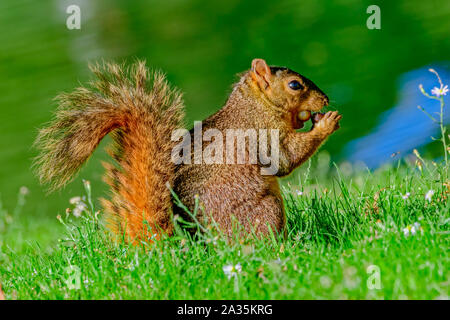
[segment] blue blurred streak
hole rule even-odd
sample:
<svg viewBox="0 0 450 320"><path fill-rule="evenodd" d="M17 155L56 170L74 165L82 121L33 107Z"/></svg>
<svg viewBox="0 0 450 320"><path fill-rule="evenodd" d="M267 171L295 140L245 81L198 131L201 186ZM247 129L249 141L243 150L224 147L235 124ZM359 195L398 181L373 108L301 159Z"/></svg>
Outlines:
<svg viewBox="0 0 450 320"><path fill-rule="evenodd" d="M375 168L385 163L393 161L392 154L398 152L403 156L415 149L432 142L431 135L435 138L440 137L439 125L433 121L417 108L419 105L436 118L440 119L436 112L440 112L440 105L439 101L427 98L419 91L419 84L423 84L425 91L430 94L432 87L440 87L435 75L428 71L429 66L406 73L399 78L399 102L396 106L380 115L378 124L372 133L349 142L344 149L344 153L350 162L363 162L370 168ZM450 78L448 70L442 63L439 67L432 66L439 74L444 84L450 84ZM448 124L450 120L450 92L444 98L445 103L444 112L444 123Z"/></svg>

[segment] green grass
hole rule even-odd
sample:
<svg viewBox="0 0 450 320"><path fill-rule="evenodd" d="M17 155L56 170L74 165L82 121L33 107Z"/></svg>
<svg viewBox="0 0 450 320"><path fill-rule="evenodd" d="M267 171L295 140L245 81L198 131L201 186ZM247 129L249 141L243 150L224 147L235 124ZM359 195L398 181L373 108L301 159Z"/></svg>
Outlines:
<svg viewBox="0 0 450 320"><path fill-rule="evenodd" d="M448 179L442 178L444 168L430 163L422 170L405 164L397 167L386 167L375 172L359 172L346 175L334 169L324 175L319 168L307 166L296 174L303 191L303 195L298 195L292 181L282 183L288 220L288 236L284 238L274 236L265 240L226 241L212 231L191 237L179 223L176 235L152 245L132 246L112 241L101 222L101 213L96 216L92 207L77 218L71 214L60 219L22 218L18 210L0 210L0 280L7 299L430 299L449 298L449 259L448 255L450 214ZM229 279L223 270L223 266L240 264L242 271ZM403 229L418 222L421 226L415 235L404 236ZM71 289L70 281L79 270L80 288ZM424 198L429 189L436 191L430 202ZM381 286L379 289L369 286L374 283L378 273ZM408 191L412 195L407 199L402 198Z"/></svg>

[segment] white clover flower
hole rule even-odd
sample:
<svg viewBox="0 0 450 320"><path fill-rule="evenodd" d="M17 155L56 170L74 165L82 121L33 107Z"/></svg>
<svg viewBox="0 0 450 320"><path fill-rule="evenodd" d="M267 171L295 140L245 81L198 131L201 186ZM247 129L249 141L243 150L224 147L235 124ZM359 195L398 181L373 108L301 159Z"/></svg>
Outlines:
<svg viewBox="0 0 450 320"><path fill-rule="evenodd" d="M425 199L429 201L430 203L435 192L434 190L430 190L426 193L425 198Z"/></svg>
<svg viewBox="0 0 450 320"><path fill-rule="evenodd" d="M238 264L234 265L227 265L223 267L223 272L224 270L225 275L227 275L228 279L231 279L233 277L235 277L235 279L240 272L241 274L242 268L239 262Z"/></svg>
<svg viewBox="0 0 450 320"><path fill-rule="evenodd" d="M304 193L300 190L297 190L296 193L298 196L302 196L303 194Z"/></svg>
<svg viewBox="0 0 450 320"><path fill-rule="evenodd" d="M444 96L446 95L449 90L447 85L443 86L439 87L441 88L435 87L431 90L431 93L437 97Z"/></svg>
<svg viewBox="0 0 450 320"><path fill-rule="evenodd" d="M410 192L408 192L404 195L402 195L402 198L405 200L409 198L410 196Z"/></svg>

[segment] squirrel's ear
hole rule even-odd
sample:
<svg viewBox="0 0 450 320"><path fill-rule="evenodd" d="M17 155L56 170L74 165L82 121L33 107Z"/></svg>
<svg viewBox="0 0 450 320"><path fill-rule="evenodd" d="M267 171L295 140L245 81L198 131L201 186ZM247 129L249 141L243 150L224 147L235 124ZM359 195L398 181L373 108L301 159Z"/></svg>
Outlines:
<svg viewBox="0 0 450 320"><path fill-rule="evenodd" d="M251 72L252 70L252 78L259 84L261 88L266 89L269 85L270 84L271 72L270 68L265 61L266 60L260 59L254 59L253 58Z"/></svg>

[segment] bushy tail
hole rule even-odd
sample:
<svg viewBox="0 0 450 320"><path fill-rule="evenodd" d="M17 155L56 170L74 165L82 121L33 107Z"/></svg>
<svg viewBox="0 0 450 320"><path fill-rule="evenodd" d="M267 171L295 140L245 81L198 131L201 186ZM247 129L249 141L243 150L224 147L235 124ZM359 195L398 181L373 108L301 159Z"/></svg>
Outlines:
<svg viewBox="0 0 450 320"><path fill-rule="evenodd" d="M171 161L171 151L174 145L171 139L172 130L182 127L183 113L183 102L180 92L170 88L163 74L156 72L149 72L144 62L137 62L128 68L114 64L108 64L89 66L97 78L87 86L78 88L71 93L63 93L56 98L59 104L55 117L48 127L41 129L35 144L41 151L33 163L42 184L49 184L51 190L59 188L71 181L82 165L88 159L105 135L111 133L114 142L107 150L114 160L114 164L103 163L107 171L105 180L111 188L111 200L101 199L111 228L118 233L124 233L132 241L154 237L159 238L161 230L169 234L173 231L170 216L171 205L171 195L165 184L173 184L175 166Z"/></svg>

